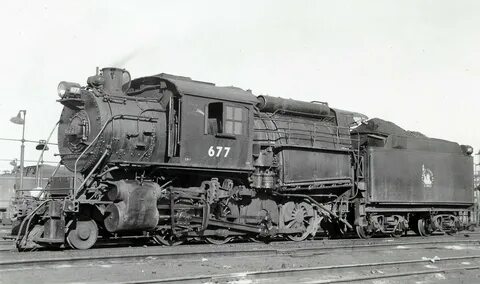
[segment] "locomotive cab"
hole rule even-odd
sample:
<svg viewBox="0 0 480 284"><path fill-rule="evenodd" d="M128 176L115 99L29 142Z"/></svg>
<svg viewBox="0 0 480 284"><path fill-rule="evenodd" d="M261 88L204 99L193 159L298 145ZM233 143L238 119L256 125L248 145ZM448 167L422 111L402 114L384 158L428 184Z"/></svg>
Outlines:
<svg viewBox="0 0 480 284"><path fill-rule="evenodd" d="M235 101L231 101L220 95L213 97L211 92L209 98L186 94L182 98L182 118L181 133L182 139L180 155L182 164L187 166L196 167L200 167L206 170L213 169L221 169L235 171L248 171L252 170L252 141L253 109L252 101L255 97L250 94L245 94L246 98ZM227 91L238 91L232 90L226 88Z"/></svg>

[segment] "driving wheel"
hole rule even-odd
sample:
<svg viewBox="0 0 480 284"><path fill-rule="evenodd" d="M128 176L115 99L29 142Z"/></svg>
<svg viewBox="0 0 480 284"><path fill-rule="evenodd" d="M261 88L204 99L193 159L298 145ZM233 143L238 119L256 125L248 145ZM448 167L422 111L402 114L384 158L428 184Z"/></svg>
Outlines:
<svg viewBox="0 0 480 284"><path fill-rule="evenodd" d="M309 236L316 233L315 226L317 226L317 215L310 204L303 202L299 203L295 203L291 202L286 204L283 217L285 221L287 228L295 229L300 231L299 233L287 235L287 238L293 241L297 241L297 242L305 240Z"/></svg>

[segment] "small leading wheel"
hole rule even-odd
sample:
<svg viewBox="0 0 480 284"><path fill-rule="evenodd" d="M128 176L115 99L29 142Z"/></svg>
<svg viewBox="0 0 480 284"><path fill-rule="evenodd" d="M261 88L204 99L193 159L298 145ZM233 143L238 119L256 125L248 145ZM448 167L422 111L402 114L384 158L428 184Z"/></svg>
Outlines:
<svg viewBox="0 0 480 284"><path fill-rule="evenodd" d="M67 235L66 240L70 247L81 250L85 250L91 248L96 242L98 238L98 226L94 220L87 220L85 221L78 221L75 223L73 228L68 231Z"/></svg>
<svg viewBox="0 0 480 284"><path fill-rule="evenodd" d="M359 238L362 239L368 239L372 237L372 232L369 232L367 226L363 226L357 225L356 227L355 225L356 232Z"/></svg>
<svg viewBox="0 0 480 284"><path fill-rule="evenodd" d="M161 244L167 246L176 246L184 243L184 240L182 239L177 238L171 235L154 235L153 237L153 241L157 244Z"/></svg>
<svg viewBox="0 0 480 284"><path fill-rule="evenodd" d="M432 232L429 222L426 219L422 218L418 220L417 225L417 229L421 237L422 236L430 236Z"/></svg>
<svg viewBox="0 0 480 284"><path fill-rule="evenodd" d="M217 236L210 236L205 238L207 242L211 244L220 245L225 244L231 241L234 238L231 236L227 237Z"/></svg>

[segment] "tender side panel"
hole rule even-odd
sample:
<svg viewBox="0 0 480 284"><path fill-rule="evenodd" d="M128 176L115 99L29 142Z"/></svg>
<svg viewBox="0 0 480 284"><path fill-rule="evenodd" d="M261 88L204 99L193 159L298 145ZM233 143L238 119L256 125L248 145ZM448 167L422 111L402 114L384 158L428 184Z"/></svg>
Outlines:
<svg viewBox="0 0 480 284"><path fill-rule="evenodd" d="M317 181L329 181L351 179L351 163L349 153L337 152L328 152L315 150L299 149L286 149L282 151L283 155L283 183L293 183Z"/></svg>
<svg viewBox="0 0 480 284"><path fill-rule="evenodd" d="M443 203L473 203L473 164L472 157L451 153L445 153L400 149L368 148L369 174L369 202L408 203Z"/></svg>

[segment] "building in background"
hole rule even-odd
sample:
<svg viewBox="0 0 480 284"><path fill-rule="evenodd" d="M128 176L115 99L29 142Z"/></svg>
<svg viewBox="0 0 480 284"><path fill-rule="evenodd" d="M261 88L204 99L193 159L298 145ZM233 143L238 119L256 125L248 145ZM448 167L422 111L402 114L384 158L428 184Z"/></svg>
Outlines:
<svg viewBox="0 0 480 284"><path fill-rule="evenodd" d="M474 186L474 213L475 211L474 218L476 219L472 220L478 225L480 225L480 151L474 156L476 156L474 160L474 182L473 180Z"/></svg>
<svg viewBox="0 0 480 284"><path fill-rule="evenodd" d="M33 200L37 198L40 192L37 187L37 183L36 166L28 166L24 168L23 186L24 190L22 191L17 191L20 185L20 175L17 165L11 171L0 174L0 222L3 224L10 223L10 219L14 217L17 213L19 206L18 202L22 202L23 206L27 204L23 204L24 200ZM56 167L44 164L39 166L39 184L41 188L45 188ZM70 176L73 174L62 166L57 172L55 176Z"/></svg>

